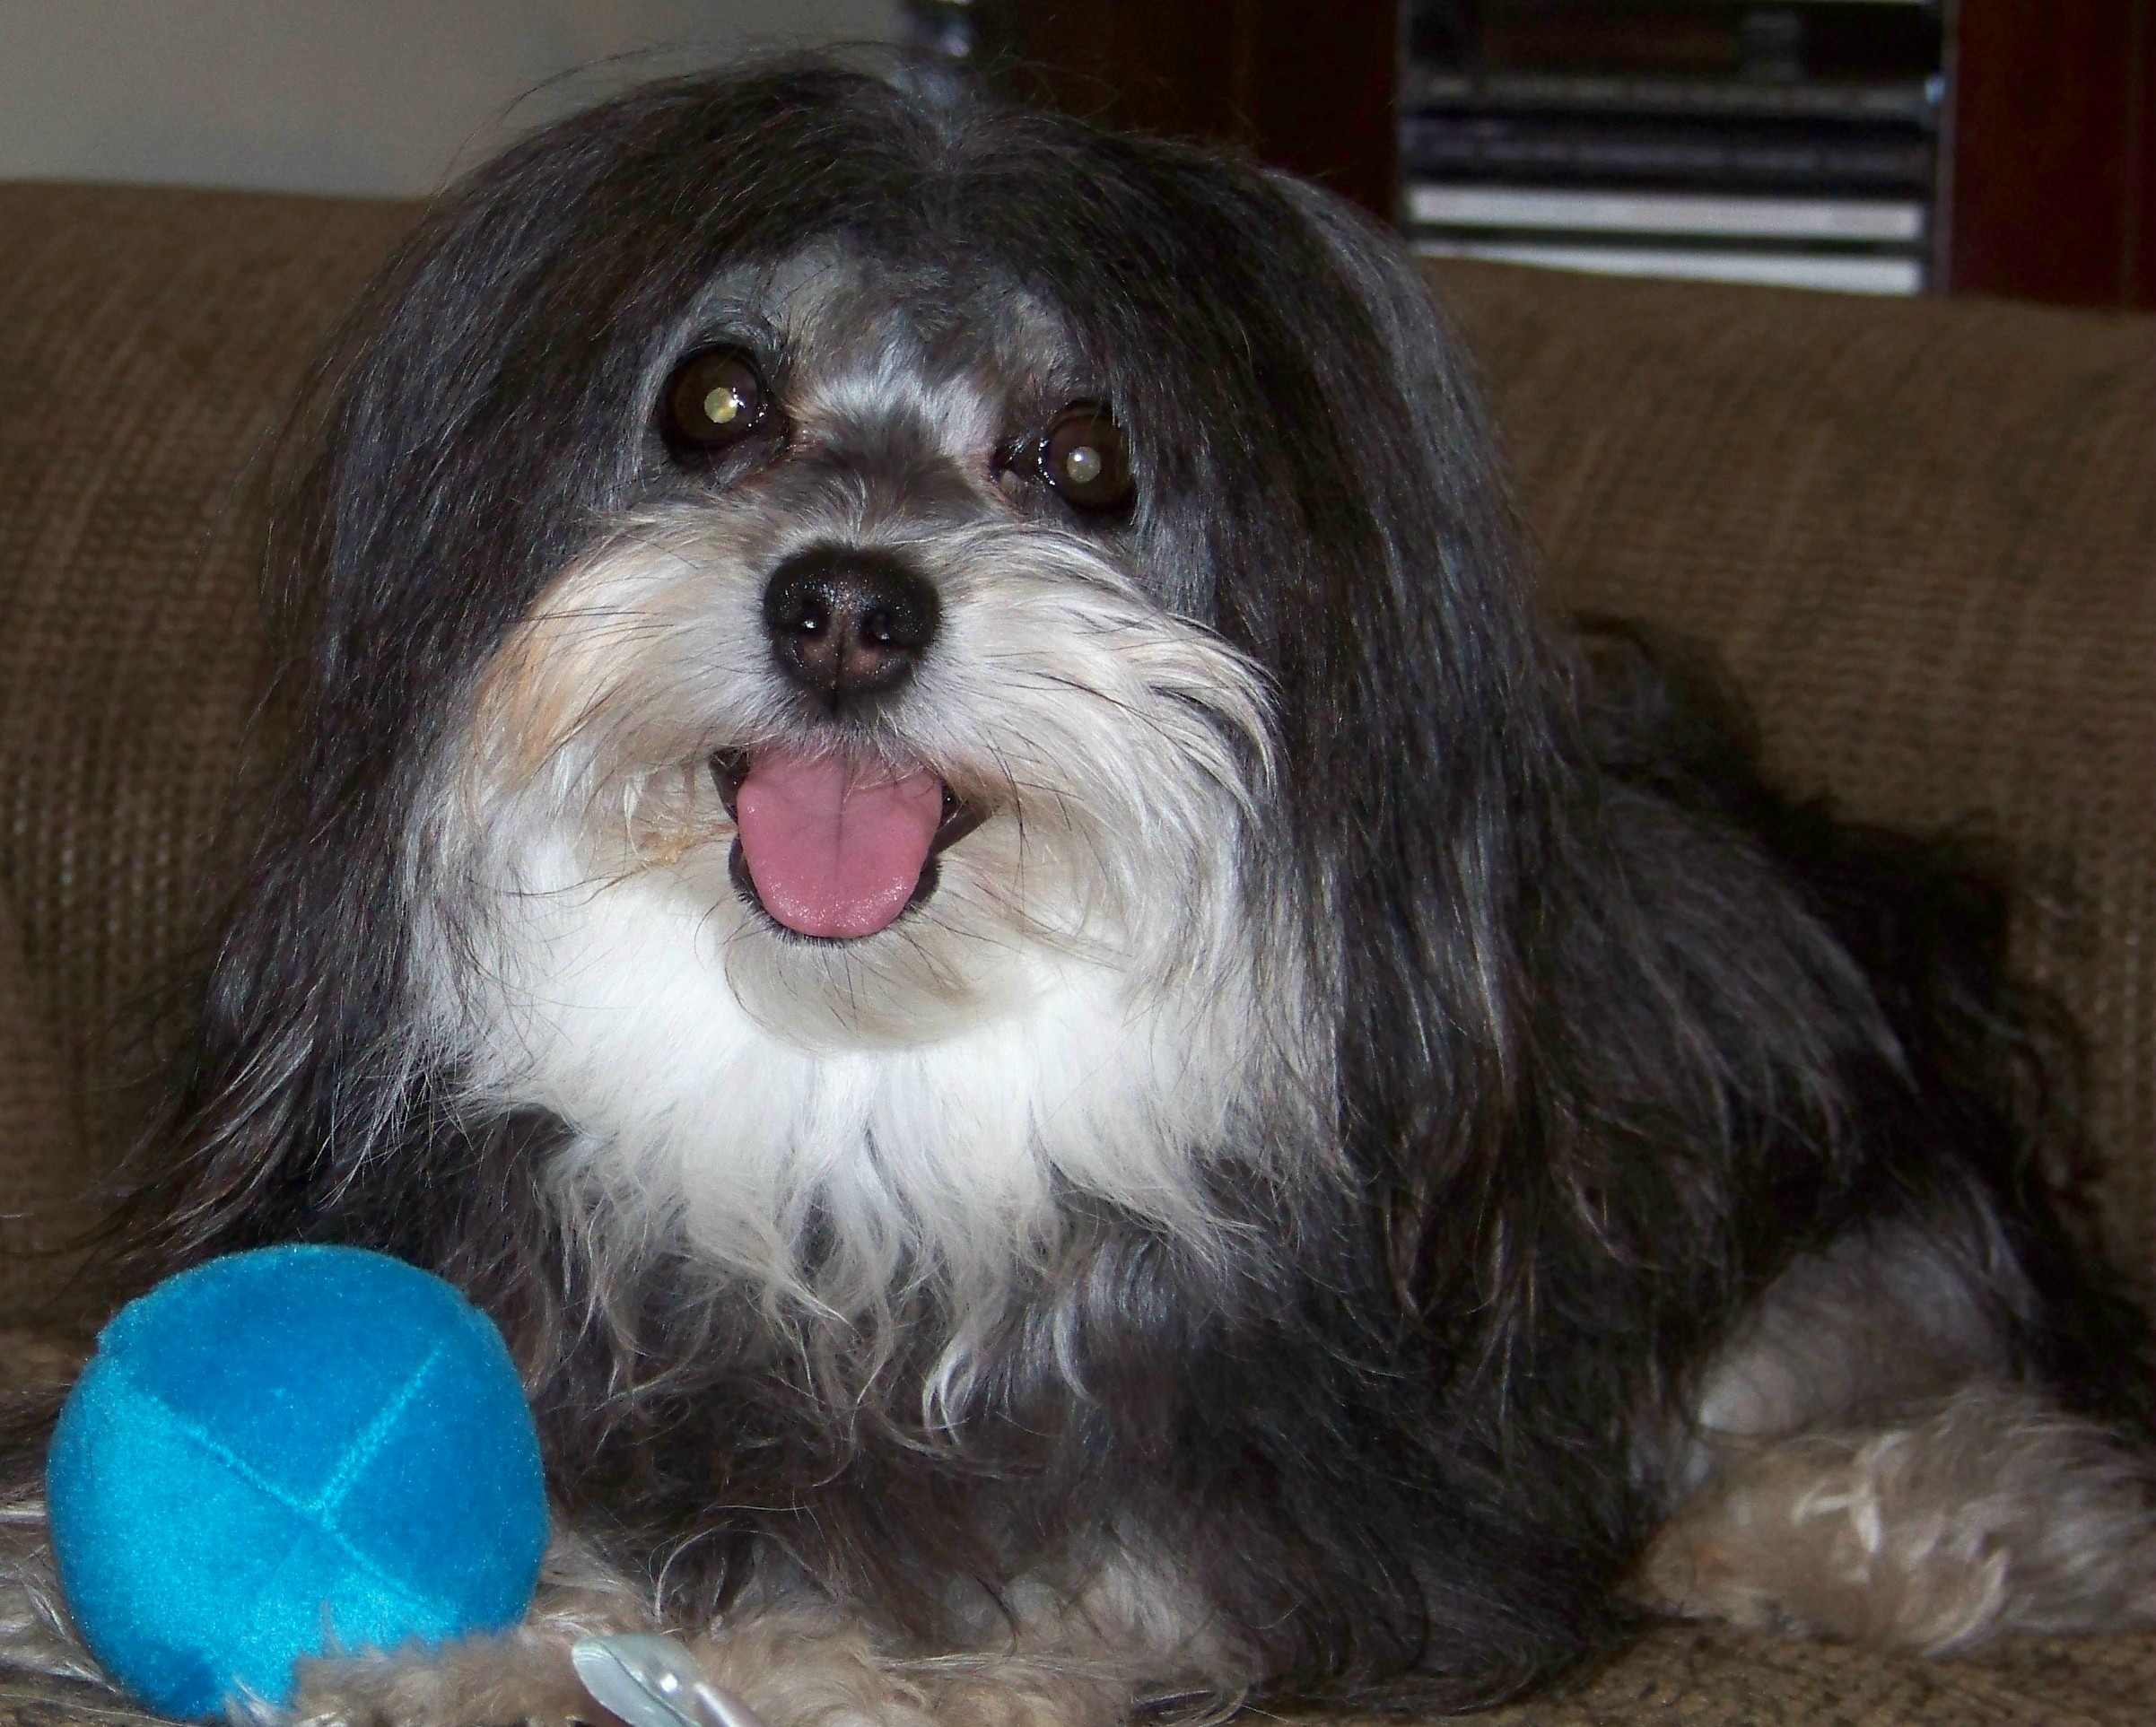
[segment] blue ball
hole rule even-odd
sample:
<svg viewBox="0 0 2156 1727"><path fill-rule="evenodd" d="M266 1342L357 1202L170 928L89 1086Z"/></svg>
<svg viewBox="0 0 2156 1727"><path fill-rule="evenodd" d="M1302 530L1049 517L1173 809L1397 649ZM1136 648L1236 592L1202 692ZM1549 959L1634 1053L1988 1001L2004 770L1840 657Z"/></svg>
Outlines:
<svg viewBox="0 0 2156 1727"><path fill-rule="evenodd" d="M229 1255L171 1278L116 1315L64 1409L48 1458L50 1531L64 1596L87 1645L109 1673L144 1703L176 1716L216 1716L230 1695L289 1703L295 1657L441 1640L516 1623L534 1592L548 1521L537 1442L516 1371L494 1326L442 1280L383 1255L342 1247L292 1246Z"/></svg>

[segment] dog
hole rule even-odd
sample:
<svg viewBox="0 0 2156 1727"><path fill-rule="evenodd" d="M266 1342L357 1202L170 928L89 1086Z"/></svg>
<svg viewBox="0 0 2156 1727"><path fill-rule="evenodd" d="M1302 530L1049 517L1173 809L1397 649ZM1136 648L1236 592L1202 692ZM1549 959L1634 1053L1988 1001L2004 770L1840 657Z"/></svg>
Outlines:
<svg viewBox="0 0 2156 1727"><path fill-rule="evenodd" d="M2041 1026L1998 975L2000 901L1926 847L1842 827L1759 785L1740 715L1682 650L1642 632L1543 616L1463 363L1396 243L1335 197L1233 156L999 106L941 73L800 61L650 85L539 132L478 170L425 217L331 361L271 553L288 620L292 763L221 948L119 1262L142 1278L218 1252L303 1239L375 1246L450 1277L502 1325L540 1421L558 1528L530 1620L500 1637L310 1663L296 1713L321 1721L464 1724L589 1716L566 1653L580 1635L664 1627L771 1727L840 1720L1069 1727L1261 1699L1486 1705L1578 1668L1655 1609L1939 1652L2000 1633L2146 1623L2156 1605L2142 1321L2087 1270L2046 1191ZM26 1487L9 1513L13 1658L79 1674Z"/></svg>

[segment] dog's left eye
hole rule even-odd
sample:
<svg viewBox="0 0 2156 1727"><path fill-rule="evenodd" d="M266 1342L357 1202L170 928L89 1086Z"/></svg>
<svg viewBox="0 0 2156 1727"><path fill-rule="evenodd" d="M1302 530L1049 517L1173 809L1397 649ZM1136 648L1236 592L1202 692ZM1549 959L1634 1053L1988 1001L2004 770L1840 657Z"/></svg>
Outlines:
<svg viewBox="0 0 2156 1727"><path fill-rule="evenodd" d="M1077 403L1059 412L1039 440L1038 458L1040 476L1061 497L1087 510L1102 511L1118 509L1128 502L1134 489L1126 441L1109 408L1099 403Z"/></svg>
<svg viewBox="0 0 2156 1727"><path fill-rule="evenodd" d="M737 348L716 348L694 354L676 368L663 398L663 432L669 446L678 454L709 456L724 451L752 433L769 418L771 401L765 382L751 358Z"/></svg>

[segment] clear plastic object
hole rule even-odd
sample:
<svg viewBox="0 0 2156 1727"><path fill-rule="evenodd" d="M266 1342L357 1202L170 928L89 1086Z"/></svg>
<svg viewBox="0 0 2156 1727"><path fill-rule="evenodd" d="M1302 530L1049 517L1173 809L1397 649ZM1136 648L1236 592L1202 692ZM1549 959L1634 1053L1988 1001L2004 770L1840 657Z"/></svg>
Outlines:
<svg viewBox="0 0 2156 1727"><path fill-rule="evenodd" d="M572 1649L572 1661L581 1683L596 1702L632 1727L765 1727L762 1718L736 1695L709 1682L684 1644L664 1635L639 1634L581 1639Z"/></svg>

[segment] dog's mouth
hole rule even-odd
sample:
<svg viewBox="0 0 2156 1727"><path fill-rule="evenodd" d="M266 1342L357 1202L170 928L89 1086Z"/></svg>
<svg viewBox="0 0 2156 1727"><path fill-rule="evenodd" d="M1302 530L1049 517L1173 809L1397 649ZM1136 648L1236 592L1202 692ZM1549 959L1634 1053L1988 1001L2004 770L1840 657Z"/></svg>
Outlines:
<svg viewBox="0 0 2156 1727"><path fill-rule="evenodd" d="M906 770L826 753L765 748L718 751L710 760L713 781L738 831L729 865L736 889L783 929L813 939L843 941L875 935L933 894L938 880L940 852L981 824L985 816L928 769Z"/></svg>

